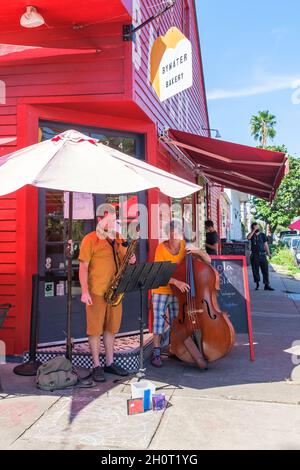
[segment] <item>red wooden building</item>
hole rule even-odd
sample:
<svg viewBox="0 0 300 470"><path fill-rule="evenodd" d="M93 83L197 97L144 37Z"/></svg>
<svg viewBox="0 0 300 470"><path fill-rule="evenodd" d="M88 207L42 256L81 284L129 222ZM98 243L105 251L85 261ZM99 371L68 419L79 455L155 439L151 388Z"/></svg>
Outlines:
<svg viewBox="0 0 300 470"><path fill-rule="evenodd" d="M76 128L123 148L140 158L190 180L198 181L198 174L184 157L184 151L159 138L165 128L176 129L197 135L207 134L202 128L209 128L203 73L194 0L177 0L173 7L139 30L132 41L123 39L123 25L139 25L169 2L154 2L147 0L66 0L62 2L57 0L35 0L34 4L46 22L42 27L28 29L20 26L20 19L28 2L24 0L12 0L1 3L0 12L0 74L3 95L0 100L0 156L66 129ZM44 273L47 260L55 264L54 269L60 269L63 249L62 195L27 187L0 199L0 303L10 302L13 306L0 334L0 338L5 341L8 354L20 354L28 347L31 295L31 277L34 272ZM193 86L161 103L150 84L149 58L152 45L157 36L164 35L171 26L177 26L192 43L193 67ZM219 226L220 210L218 199L221 189L220 182L210 183L209 173L201 172L207 191L206 200L204 191L198 195L205 207L199 227L203 226L204 216L210 216ZM42 289L43 300L41 304L43 326L42 343L50 340L46 333L57 313L62 316L65 296L46 299ZM171 202L152 189L140 197L147 198L147 203ZM150 241L148 256L152 258L157 240ZM54 339L63 339L63 325ZM88 230L88 226L79 225L78 230ZM154 221L149 217L149 231ZM124 331L135 329L124 325ZM16 48L14 44L25 46ZM47 307L45 302L53 302Z"/></svg>

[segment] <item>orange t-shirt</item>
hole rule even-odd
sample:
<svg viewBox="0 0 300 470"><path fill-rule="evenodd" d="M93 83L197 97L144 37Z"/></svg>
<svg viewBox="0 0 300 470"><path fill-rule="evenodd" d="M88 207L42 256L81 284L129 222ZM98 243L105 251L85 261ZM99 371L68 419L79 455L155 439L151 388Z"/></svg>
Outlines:
<svg viewBox="0 0 300 470"><path fill-rule="evenodd" d="M95 231L86 235L82 240L80 248L79 261L85 262L89 263L88 272L88 285L90 293L103 296L107 289L110 283L112 278L116 272L117 268L115 260L113 246L105 239L99 239ZM121 244L125 241L119 237L115 241L115 250L120 260L122 260L126 252L127 248Z"/></svg>
<svg viewBox="0 0 300 470"><path fill-rule="evenodd" d="M167 249L165 242L160 243L157 247L155 253L155 257L154 261L169 261L173 263L179 264L185 259L185 254L186 244L184 240L181 240L180 247L178 254L174 255ZM172 287L168 284L167 286L163 286L152 290L152 293L157 294L173 294Z"/></svg>

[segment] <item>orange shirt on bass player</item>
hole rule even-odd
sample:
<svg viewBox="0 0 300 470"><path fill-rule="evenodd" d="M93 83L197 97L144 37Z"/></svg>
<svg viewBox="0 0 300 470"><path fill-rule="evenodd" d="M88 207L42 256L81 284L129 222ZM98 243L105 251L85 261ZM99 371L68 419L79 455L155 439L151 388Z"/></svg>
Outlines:
<svg viewBox="0 0 300 470"><path fill-rule="evenodd" d="M166 242L163 242L158 245L155 252L155 257L154 261L156 262L171 261L169 262L180 264L184 260L186 252L186 243L183 239L180 243L180 248L178 254L175 255L170 252L167 247ZM161 287L152 290L152 294L173 294L172 287L168 284L169 285Z"/></svg>

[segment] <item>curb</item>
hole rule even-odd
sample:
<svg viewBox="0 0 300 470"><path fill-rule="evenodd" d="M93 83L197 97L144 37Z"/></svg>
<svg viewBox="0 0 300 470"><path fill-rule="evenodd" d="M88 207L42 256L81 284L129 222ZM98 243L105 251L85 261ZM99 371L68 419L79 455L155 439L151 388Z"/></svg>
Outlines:
<svg viewBox="0 0 300 470"><path fill-rule="evenodd" d="M292 274L289 273L289 272L284 266L270 263L270 264L275 272L279 274L282 274L294 279L300 281L300 273Z"/></svg>

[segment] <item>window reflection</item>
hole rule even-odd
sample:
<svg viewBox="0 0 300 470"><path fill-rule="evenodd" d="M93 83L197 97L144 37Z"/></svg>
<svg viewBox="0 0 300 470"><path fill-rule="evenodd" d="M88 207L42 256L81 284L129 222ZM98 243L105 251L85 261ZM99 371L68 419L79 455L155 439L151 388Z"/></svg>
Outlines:
<svg viewBox="0 0 300 470"><path fill-rule="evenodd" d="M47 190L45 198L45 215L46 219L45 224L45 234L46 242L63 242L64 238L64 230L63 207L63 191L53 191Z"/></svg>

